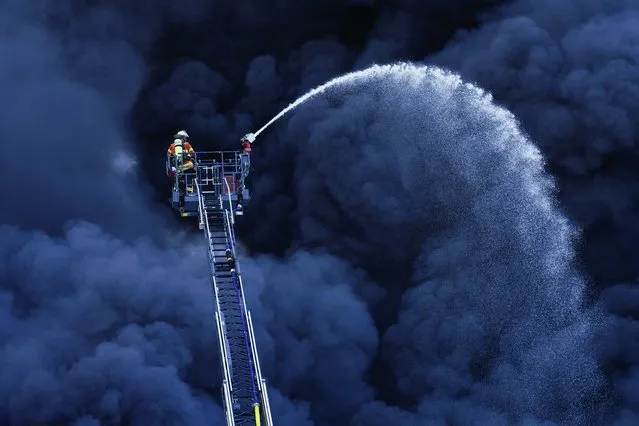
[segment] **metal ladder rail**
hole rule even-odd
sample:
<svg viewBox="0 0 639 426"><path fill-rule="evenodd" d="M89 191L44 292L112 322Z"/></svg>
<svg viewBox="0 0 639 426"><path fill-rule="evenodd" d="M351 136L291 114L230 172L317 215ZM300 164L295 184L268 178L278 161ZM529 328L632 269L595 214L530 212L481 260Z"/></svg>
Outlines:
<svg viewBox="0 0 639 426"><path fill-rule="evenodd" d="M239 273L238 264L236 257L235 243L233 229L232 225L233 221L232 213L232 201L230 197L231 192L226 178L222 180L226 186L227 191L228 209L224 207L224 198L221 190L219 196L219 207L221 212L223 212L224 230L226 237L227 249L231 251L234 260L235 274L231 274L232 285L237 299L237 307L239 311L242 339L245 353L241 356L247 361L248 365L253 406L253 413L256 426L261 426L260 402L261 398L258 395L259 386L257 380L255 366L251 350L252 344L248 330L247 322L246 309L237 277ZM236 335L235 341L239 340Z"/></svg>
<svg viewBox="0 0 639 426"><path fill-rule="evenodd" d="M233 415L234 424L252 424L261 425L261 418L259 410L259 402L263 398L258 397L257 389L261 387L255 374L254 353L254 333L247 326L248 319L245 313L246 309L243 298L239 298L241 293L236 280L232 278L226 277L218 284L217 276L214 276L215 281L217 301L221 314L220 322L225 333L225 338L221 345L226 347L229 355L227 364L230 364L230 372L227 371L232 384L231 401L227 400L228 411L227 415ZM209 217L215 217L216 221L223 219L216 225L215 234L224 234L224 237L217 236L218 240L224 240L225 244L217 242L217 250L211 245L213 258L215 262L216 251L235 250L229 211L224 208L221 193L218 189L218 205L205 201L208 197L200 192L203 202L199 204L203 214L200 218L205 224L210 243L213 229ZM237 389L238 392L249 392L252 401L253 413L247 418L248 412L242 409L249 401L240 402L249 395L245 393L236 395L235 382L236 378L243 386L249 385L250 389L243 387ZM235 308L228 305L230 293L226 293L224 299L226 299L223 306L220 294L222 284L227 291L232 291L238 299L233 304ZM272 425L270 414L270 407L267 402L265 405L266 425ZM226 314L238 321L230 329ZM240 362L236 370L233 366L234 353L236 353ZM231 402L239 404L237 411L231 406ZM239 331L238 335L230 336L231 331ZM229 198L229 207L232 207L231 200ZM233 351L240 350L243 355ZM216 263L212 267L217 271ZM223 224L221 230L219 224ZM226 262L222 262L221 267ZM244 349L240 349L243 345Z"/></svg>
<svg viewBox="0 0 639 426"><path fill-rule="evenodd" d="M221 309L219 301L219 294L215 274L215 254L210 243L211 239L211 235L207 212L204 205L204 199L201 188L197 179L195 179L195 183L198 195L199 211L199 219L200 227L204 232L207 238L207 252L209 263L209 272L214 294L216 309L215 315L218 337L219 352L223 374L222 391L225 409L225 415L227 426L235 426L235 421L233 415L233 407L231 397L233 389L232 385L230 361L230 356L228 348L228 343L223 322L220 315Z"/></svg>
<svg viewBox="0 0 639 426"><path fill-rule="evenodd" d="M200 229L204 230L209 243L208 248L209 264L216 302L216 321L218 332L218 340L222 369L224 374L223 387L223 393L227 425L232 426L239 424L254 424L260 426L261 417L259 412L260 402L263 408L262 412L265 426L272 426L272 417L266 385L266 381L262 378L251 315L246 306L243 291L242 280L239 274L239 265L236 260L237 280L233 280L241 321L243 338L246 355L244 362L249 361L249 365L254 405L254 418L246 418L246 412L236 413L233 406L234 396L234 388L233 357L231 352L227 325L223 314L224 310L220 302L220 289L217 282L215 254L215 250L212 244L212 228L209 219L209 215L224 212L225 235L228 246L232 251L234 259L236 255L232 213L232 204L230 196L231 192L227 180L223 179L228 195L228 210L224 208L221 191L203 191L200 182L196 179L195 184L198 194ZM215 192L218 192L218 206L213 207L213 203L205 202L206 198L211 199ZM206 175L207 184L215 180ZM209 210L215 209L216 213ZM221 233L219 228L216 232ZM233 340L238 340L236 336Z"/></svg>
<svg viewBox="0 0 639 426"><path fill-rule="evenodd" d="M256 375L256 368L252 349L253 345L251 341L251 336L248 329L248 321L247 310L244 299L242 288L240 287L238 263L235 259L235 264L236 272L232 279L233 284L242 321L242 327L244 346L246 353L248 363L249 363L254 412L255 418L258 425L261 417L260 412L261 399L258 394L259 384ZM229 213L226 209L224 213L226 233L228 237L229 248L234 258L236 257L234 240L232 236Z"/></svg>
<svg viewBox="0 0 639 426"><path fill-rule="evenodd" d="M252 382L257 384L256 407L256 419L259 419L259 407L262 407L266 426L273 426L270 403L265 379L263 378L260 365L251 314L247 307L244 294L240 264L237 260L236 253L234 223L230 188L226 179L223 179L227 190L228 204L229 210L225 209L226 231L229 236L229 243L231 252L235 261L237 289L240 307L243 313L244 322L245 340L250 361L252 357L252 367L254 375ZM222 193L220 195L220 207L223 207Z"/></svg>
<svg viewBox="0 0 639 426"><path fill-rule="evenodd" d="M215 267L216 275L220 274L216 279L221 314L225 327L226 337L232 365L231 372L231 378L233 385L232 397L234 418L236 424L260 424L259 417L255 418L255 408L256 392L254 371L250 354L246 349L246 334L245 329L246 319L241 305L238 300L237 287L235 279L234 260L228 261L225 252L230 251L228 241L228 234L225 230L226 216L216 208L210 217L215 223L211 229L215 231L213 244L215 257L225 259L216 262Z"/></svg>
<svg viewBox="0 0 639 426"><path fill-rule="evenodd" d="M217 191L215 189L216 186L219 186L215 183L216 179L214 171L216 166L206 166L198 166L197 180L200 182L200 191L199 196L206 195L204 196L212 195L216 195ZM209 186L213 186L214 190L204 190L203 187Z"/></svg>

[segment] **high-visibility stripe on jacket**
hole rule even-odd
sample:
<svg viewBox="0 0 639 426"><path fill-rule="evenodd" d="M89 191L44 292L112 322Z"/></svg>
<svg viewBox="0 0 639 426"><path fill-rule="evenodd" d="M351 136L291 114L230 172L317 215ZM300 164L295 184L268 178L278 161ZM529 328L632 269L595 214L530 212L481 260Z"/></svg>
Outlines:
<svg viewBox="0 0 639 426"><path fill-rule="evenodd" d="M185 151L191 154L194 154L195 152L193 148L190 144L189 142L184 142L182 147L178 146L174 143L171 144L168 149L167 154L170 155L180 155L183 153L177 151Z"/></svg>

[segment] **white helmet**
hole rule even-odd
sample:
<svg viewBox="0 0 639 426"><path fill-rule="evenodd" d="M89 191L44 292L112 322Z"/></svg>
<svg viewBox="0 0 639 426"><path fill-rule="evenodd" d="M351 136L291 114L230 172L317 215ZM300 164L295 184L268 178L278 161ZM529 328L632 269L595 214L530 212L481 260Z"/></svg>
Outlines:
<svg viewBox="0 0 639 426"><path fill-rule="evenodd" d="M242 141L249 141L247 142L252 143L254 142L256 138L254 133L247 133L242 139Z"/></svg>
<svg viewBox="0 0 639 426"><path fill-rule="evenodd" d="M181 137L185 139L185 140L189 138L189 136L185 130L180 130L182 131L178 131L174 137L178 138Z"/></svg>
<svg viewBox="0 0 639 426"><path fill-rule="evenodd" d="M182 146L183 144L183 140L181 139L175 139L174 142L175 145L178 146Z"/></svg>

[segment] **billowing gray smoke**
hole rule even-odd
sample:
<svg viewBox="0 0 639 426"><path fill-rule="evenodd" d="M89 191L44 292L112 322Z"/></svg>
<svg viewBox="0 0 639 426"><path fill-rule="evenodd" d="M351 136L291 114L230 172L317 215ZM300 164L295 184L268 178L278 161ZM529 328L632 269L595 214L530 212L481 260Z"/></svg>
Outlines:
<svg viewBox="0 0 639 426"><path fill-rule="evenodd" d="M600 281L625 280L637 274L637 255L633 242L638 236L634 218L637 214L635 172L639 108L637 92L639 87L638 54L635 47L638 39L639 4L635 1L589 2L519 1L499 13L499 19L495 19L479 30L464 37L434 57L435 61L457 69L465 76L492 90L497 98L507 103L524 122L526 128L539 142L561 180L566 207L584 229L589 243L584 254L590 269Z"/></svg>
<svg viewBox="0 0 639 426"><path fill-rule="evenodd" d="M0 361L3 369L0 378L0 424L156 424L204 425L222 421L221 412L210 396L219 381L205 258L201 243L195 247L167 226L136 177L132 145L121 120L141 88L142 60L126 40L130 33L100 37L91 31L120 23L120 17L107 8L90 10L79 16L62 36L39 25L41 13L65 23L70 17L58 3L54 12L21 2L5 2L0 7L0 20L4 30L0 36L0 52L5 60L0 68L0 90L6 97L0 118L2 148L6 154L0 174L5 189L2 202L0 236ZM275 394L274 412L293 413L288 402ZM37 227L62 237L58 240L35 231ZM166 249L162 241L170 231L170 245L180 250ZM126 243L99 228L103 227L134 243ZM77 217L100 225L71 221Z"/></svg>
<svg viewBox="0 0 639 426"><path fill-rule="evenodd" d="M574 232L555 206L552 183L545 175L539 151L523 136L511 114L493 105L488 95L449 74L408 68L389 79L375 78L364 87L330 90L325 99L300 110L282 137L301 142L296 177L302 240L342 250L349 243L335 232L343 222L361 230L357 243L369 248L367 255L391 269L397 267L402 247L419 245L422 249L411 270L416 287L406 292L398 323L385 336L386 353L392 359L401 392L419 400L422 417L433 421L446 419L460 425L475 419L485 424L512 424L527 419L582 422L589 413L591 400L603 384L590 343L595 318L581 311L584 283L573 268L572 236ZM405 283L391 281L382 283L390 291Z"/></svg>
<svg viewBox="0 0 639 426"><path fill-rule="evenodd" d="M310 104L293 118L284 136L290 140L306 140L298 153L296 177L302 242L337 249L349 243L335 238L336 215L362 230L358 245L369 247L367 255L391 269L409 262L417 287L409 291L397 325L389 330L384 342L402 392L421 402L418 418L466 423L471 419L499 422L529 419L574 421L589 413L585 404L602 383L588 345L593 319L581 311L582 282L572 268L571 229L553 205L550 181L544 176L540 155L519 131L512 115L494 106L486 94L439 70L422 71L409 67L397 75L329 92L326 98ZM4 413L16 423L57 422L84 418L152 424L164 419L176 424L202 424L220 411L203 392L217 381L211 313L202 246L175 240L180 250L159 250L146 240L129 247L87 224L75 224L59 242L5 228L3 280L10 310L3 361L12 373L3 381ZM365 302L357 295L376 291L365 275L329 254L299 251L284 264L262 257L245 263L248 301L254 307L265 373L283 393L313 403L309 413L322 424L334 424L352 415L364 422L378 421L359 408L374 396L363 378L377 346L377 335ZM299 424L306 416L303 405L295 409L275 396L275 413L286 424ZM422 247L418 258L400 260L404 244ZM404 282L382 282L381 287L406 286ZM162 409L155 411L147 406L155 397ZM35 264L34 273L15 274Z"/></svg>
<svg viewBox="0 0 639 426"><path fill-rule="evenodd" d="M636 403L636 305L632 285L612 286L601 299L616 317L600 325L598 315L581 307L583 281L573 269L572 230L557 208L537 150L522 136L510 115L453 78L438 73L406 85L405 77L336 91L305 106L262 136L255 148L254 199L240 231L250 250L289 249L285 260L258 253L244 258L248 302L255 318L263 368L272 388L272 405L278 425L501 424L574 423L608 409L597 359L605 360L620 404L612 414L633 424ZM222 424L212 312L202 242L185 235L150 198L136 163L161 176L165 138L177 127L187 126L201 148L213 148L203 137L217 137L225 148L248 130L253 130L303 91L353 67L432 50L423 47L433 23L456 8L456 2L387 2L362 53L330 34L342 31L334 18L349 10L372 2L280 2L277 8L258 2L183 2L163 1L138 9L121 3L66 1L48 5L10 1L0 6L0 50L8 60L0 70L0 89L7 99L0 115L3 147L18 156L0 169L1 180L16 186L9 207L0 211L0 260L0 424ZM491 25L435 59L488 86L516 111L548 157L553 170L599 158L579 149L582 140L603 142L613 129L633 129L598 109L562 107L537 125L538 114L565 101L559 95L581 83L562 58L582 58L574 68L589 70L619 64L618 43L600 44L590 57L588 32L571 30L599 15L598 25L607 30L632 21L633 2L587 3L578 9L546 5L546 11L519 2L504 14L545 28L550 37L525 37L527 25ZM614 208L617 230L626 225L625 192L633 174L602 174L592 190L559 170L563 200L577 194L577 204L567 204L570 214L586 224L583 214ZM152 152L140 148L123 122L147 77L150 91L138 105ZM558 40L563 34L570 34L552 56L531 48L532 67L518 66L515 41ZM628 74L599 72L600 88L632 80L631 67ZM587 253L607 253L600 240L588 239ZM615 247L632 247L632 232L615 240ZM485 55L495 45L514 55ZM380 353L392 372L380 376ZM552 70L564 70L566 83L558 84ZM617 99L597 90L590 99ZM581 207L594 198L602 210ZM482 70L510 70L495 78ZM152 46L160 35L167 37L157 50ZM146 61L151 61L157 74L147 74ZM500 37L503 28L521 37ZM561 147L576 155L566 162ZM270 26L271 37L258 36ZM607 93L623 93L620 85Z"/></svg>
<svg viewBox="0 0 639 426"><path fill-rule="evenodd" d="M105 234L92 224L80 223L70 228L63 239L55 240L38 233L31 234L8 227L1 228L0 252L3 260L0 269L3 299L1 330L2 350L0 354L3 370L0 386L0 423L5 424L71 424L77 420L97 419L104 423L161 424L208 424L209 418L221 418L220 412L202 392L218 378L212 364L217 360L209 349L215 344L206 275L205 258L200 247L178 251L159 250L145 240L129 246ZM189 386L183 381L191 377Z"/></svg>
<svg viewBox="0 0 639 426"><path fill-rule="evenodd" d="M79 223L70 228L63 239L54 240L41 234L24 233L9 227L2 227L0 278L2 286L1 360L4 372L0 381L0 421L4 424L69 424L76 420L98 420L103 424L124 423L140 425L168 424L183 425L222 424L221 410L211 396L220 380L204 246L180 238L173 240L178 250L162 250L143 240L129 246L103 233L93 225ZM352 296L353 274L339 260L298 254L287 267L258 259L259 270L246 263L247 277L253 284L249 300L275 337L260 336L265 369L287 393L303 388L302 396L322 395L333 410L352 409L372 394L360 379L377 341L375 329L363 303ZM308 415L305 406L294 406L273 389L272 408L281 425L303 425ZM265 308L260 308L255 296L258 288L274 289L262 297ZM330 391L335 384L345 387L341 395ZM321 374L332 369L337 375ZM301 332L309 338L298 338Z"/></svg>
<svg viewBox="0 0 639 426"><path fill-rule="evenodd" d="M624 284L636 278L639 273L636 247L639 236L636 219L639 214L637 199L637 146L639 127L639 58L636 46L639 39L639 4L635 1L604 2L593 0L579 2L533 1L521 0L503 9L482 28L462 37L432 60L459 70L463 76L489 88L521 118L525 127L539 143L559 179L563 202L569 214L584 231L583 257L587 269L600 287L613 286L602 294L602 300L618 318L612 319L614 326L599 339L604 355L615 371L614 378L623 406L630 407L639 417L639 410L635 395L639 389L637 351L626 345L637 340L639 328L639 307L633 294L637 286Z"/></svg>

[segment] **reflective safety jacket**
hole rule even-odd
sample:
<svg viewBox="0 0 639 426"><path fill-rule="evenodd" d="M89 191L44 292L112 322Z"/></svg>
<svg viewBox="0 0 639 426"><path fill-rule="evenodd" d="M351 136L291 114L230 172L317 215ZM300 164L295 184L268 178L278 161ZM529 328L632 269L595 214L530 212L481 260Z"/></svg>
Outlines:
<svg viewBox="0 0 639 426"><path fill-rule="evenodd" d="M168 155L175 155L180 156L184 154L184 153L188 153L192 155L196 153L195 152L193 148L190 144L189 142L183 142L183 145L177 145L174 143L171 144L168 149L167 152Z"/></svg>

